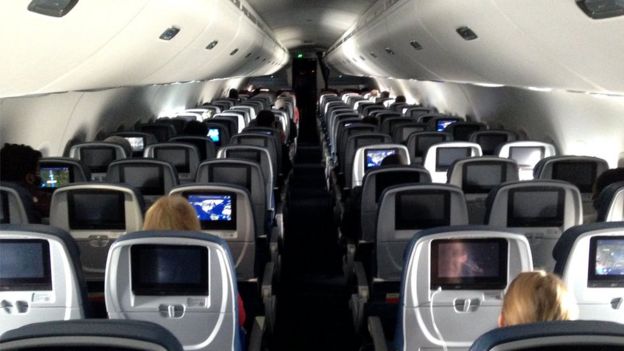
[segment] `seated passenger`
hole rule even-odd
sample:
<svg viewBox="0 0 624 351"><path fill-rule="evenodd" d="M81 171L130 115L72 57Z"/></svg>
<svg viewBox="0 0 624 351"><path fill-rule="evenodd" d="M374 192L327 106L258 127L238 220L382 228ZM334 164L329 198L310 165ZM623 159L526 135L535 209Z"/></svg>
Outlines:
<svg viewBox="0 0 624 351"><path fill-rule="evenodd" d="M564 283L557 275L540 270L520 273L508 287L504 297L502 310L498 320L499 327L530 323L560 320L572 320L578 317L578 309L575 298L568 290Z"/></svg>
<svg viewBox="0 0 624 351"><path fill-rule="evenodd" d="M144 223L143 230L166 230L201 231L201 226L194 208L183 196L164 196L159 199L150 207L146 213ZM238 310L239 326L244 326L246 319L246 315L243 301L239 295L237 296L238 304Z"/></svg>
<svg viewBox="0 0 624 351"><path fill-rule="evenodd" d="M621 181L624 181L624 168L616 168L607 170L600 175L596 180L593 187L593 192L592 199L596 200L600 194L600 193L604 188L613 183Z"/></svg>
<svg viewBox="0 0 624 351"><path fill-rule="evenodd" d="M42 156L41 152L26 145L13 144L5 143L0 152L0 181L14 182L18 185L23 187L31 194L35 208L38 213L37 219L39 222L41 217L49 217L51 194L40 189L41 179L39 172L39 160Z"/></svg>
<svg viewBox="0 0 624 351"><path fill-rule="evenodd" d="M398 95L395 99L395 103L405 103L406 101L406 97L402 95Z"/></svg>
<svg viewBox="0 0 624 351"><path fill-rule="evenodd" d="M185 126L182 135L189 136L197 136L206 137L208 133L208 126L201 122L197 121L190 121L185 124Z"/></svg>

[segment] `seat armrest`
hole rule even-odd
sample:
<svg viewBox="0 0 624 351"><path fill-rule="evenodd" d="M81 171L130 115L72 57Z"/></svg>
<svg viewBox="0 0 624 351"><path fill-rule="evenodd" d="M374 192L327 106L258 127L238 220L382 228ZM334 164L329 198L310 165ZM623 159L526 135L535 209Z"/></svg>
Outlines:
<svg viewBox="0 0 624 351"><path fill-rule="evenodd" d="M359 261L355 261L353 265L353 269L356 280L358 297L364 301L364 302L368 301L369 295L369 287L368 282L363 264Z"/></svg>
<svg viewBox="0 0 624 351"><path fill-rule="evenodd" d="M272 292L274 266L274 262L268 262L265 266L264 272L262 280L261 291L262 300L264 307L265 317L268 329L271 334L274 329L275 324L276 308L276 299Z"/></svg>
<svg viewBox="0 0 624 351"><path fill-rule="evenodd" d="M249 344L247 348L248 351L261 351L263 342L264 336L266 329L265 317L261 316L257 316L254 320L249 340Z"/></svg>
<svg viewBox="0 0 624 351"><path fill-rule="evenodd" d="M388 351L388 349L382 325L381 320L378 316L372 316L368 318L368 330L372 339L374 348L375 351Z"/></svg>
<svg viewBox="0 0 624 351"><path fill-rule="evenodd" d="M364 323L364 309L369 297L369 287L364 268L361 262L357 261L354 264L354 271L353 273L356 279L357 294L352 294L349 303L352 315L353 326L356 331L361 331Z"/></svg>

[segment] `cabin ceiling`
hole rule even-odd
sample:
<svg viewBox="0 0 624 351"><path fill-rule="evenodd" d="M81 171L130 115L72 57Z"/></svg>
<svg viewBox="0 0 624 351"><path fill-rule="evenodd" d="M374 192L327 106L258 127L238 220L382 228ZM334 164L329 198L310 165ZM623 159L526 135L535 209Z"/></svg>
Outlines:
<svg viewBox="0 0 624 351"><path fill-rule="evenodd" d="M325 0L248 0L249 4L254 8L272 30L278 40L289 49L294 49L305 46L325 49L330 46L353 25L359 16L364 13L376 0L353 0L347 1Z"/></svg>

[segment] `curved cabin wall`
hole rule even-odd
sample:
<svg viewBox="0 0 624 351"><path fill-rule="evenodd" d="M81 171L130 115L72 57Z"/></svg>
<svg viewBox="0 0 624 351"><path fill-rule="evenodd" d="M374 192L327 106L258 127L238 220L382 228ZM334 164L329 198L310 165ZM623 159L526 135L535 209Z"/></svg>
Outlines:
<svg viewBox="0 0 624 351"><path fill-rule="evenodd" d="M443 112L472 118L490 125L518 131L532 139L553 142L562 153L600 156L608 160L612 168L624 159L624 67L621 63L624 46L624 16L594 21L586 16L573 1L511 0L476 0L466 1L444 0L390 0L378 2L360 17L359 21L329 49L325 59L335 69L346 74L375 77L381 89L391 90L392 95L407 95L408 102L437 107ZM455 30L468 25L477 35L478 39L466 41Z"/></svg>
<svg viewBox="0 0 624 351"><path fill-rule="evenodd" d="M63 18L45 16L27 11L28 1L7 1L0 15L0 32L4 37L0 68L0 142L23 143L41 149L47 157L61 155L69 139L94 140L97 134L107 134L123 128L130 129L137 122L144 122L159 115L167 115L226 94L230 88L239 88L245 76L273 74L288 63L289 55L286 49L276 41L267 26L244 0L139 0L133 1L107 0L103 1L81 1ZM179 33L169 41L158 39L162 32L171 27L180 28Z"/></svg>

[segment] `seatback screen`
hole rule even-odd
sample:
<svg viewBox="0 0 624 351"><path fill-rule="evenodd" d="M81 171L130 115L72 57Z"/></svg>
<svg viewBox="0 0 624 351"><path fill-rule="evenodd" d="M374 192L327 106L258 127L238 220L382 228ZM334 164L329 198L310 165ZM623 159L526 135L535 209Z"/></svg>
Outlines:
<svg viewBox="0 0 624 351"><path fill-rule="evenodd" d="M448 169L455 161L467 158L471 156L471 147L438 147L436 150L436 172L443 172L448 170Z"/></svg>
<svg viewBox="0 0 624 351"><path fill-rule="evenodd" d="M261 162L261 152L257 150L245 149L231 149L226 152L226 157L229 158L246 160L260 164Z"/></svg>
<svg viewBox="0 0 624 351"><path fill-rule="evenodd" d="M557 162L553 164L552 177L554 179L566 181L576 185L581 193L591 193L593 189L593 185L596 178L597 168L595 162L583 162L573 161L567 162L563 161L561 162Z"/></svg>
<svg viewBox="0 0 624 351"><path fill-rule="evenodd" d="M246 165L213 165L210 171L209 182L214 182L238 185L246 189L251 192L251 169Z"/></svg>
<svg viewBox="0 0 624 351"><path fill-rule="evenodd" d="M208 131L207 135L213 143L221 145L220 144L220 132L219 128L209 128Z"/></svg>
<svg viewBox="0 0 624 351"><path fill-rule="evenodd" d="M223 193L215 194L203 193L199 194L195 193L185 193L184 195L195 210L198 218L201 224L202 229L215 229L236 230L236 194L230 193Z"/></svg>
<svg viewBox="0 0 624 351"><path fill-rule="evenodd" d="M438 119L436 122L436 131L441 132L445 130L445 128L454 123L458 121L455 119Z"/></svg>
<svg viewBox="0 0 624 351"><path fill-rule="evenodd" d="M440 287L444 289L469 290L484 289L482 290L503 289L507 286L507 271L508 243L505 239L491 238L493 239L448 239L432 240L431 245L430 268L430 286L432 290Z"/></svg>
<svg viewBox="0 0 624 351"><path fill-rule="evenodd" d="M561 189L550 190L528 189L510 189L508 196L508 205L507 226L512 227L561 227L563 224L564 210L564 198L565 192Z"/></svg>
<svg viewBox="0 0 624 351"><path fill-rule="evenodd" d="M406 171L391 171L387 172L383 172L375 174L375 201L378 202L381 200L381 196L384 190L392 186L397 185L409 183L418 183L422 182L421 174L420 172Z"/></svg>
<svg viewBox="0 0 624 351"><path fill-rule="evenodd" d="M483 155L495 155L497 150L500 145L505 144L508 140L507 135L503 134L484 134L477 137L476 142L481 146Z"/></svg>
<svg viewBox="0 0 624 351"><path fill-rule="evenodd" d="M114 161L116 157L114 148L104 147L84 147L80 149L80 158L83 163L94 173L105 173L107 170L109 164Z"/></svg>
<svg viewBox="0 0 624 351"><path fill-rule="evenodd" d="M597 236L590 239L588 283L587 287L624 287L624 236Z"/></svg>
<svg viewBox="0 0 624 351"><path fill-rule="evenodd" d="M71 183L72 179L70 167L50 167L40 166L40 174L41 182L40 187L43 189L55 189L61 186L67 185Z"/></svg>
<svg viewBox="0 0 624 351"><path fill-rule="evenodd" d="M51 278L49 244L47 240L31 239L9 239L7 240L0 240L0 291L19 291L42 290L52 290L52 280Z"/></svg>
<svg viewBox="0 0 624 351"><path fill-rule="evenodd" d="M415 156L420 157L425 156L429 148L434 145L443 142L447 140L444 135L420 135L417 139L415 147Z"/></svg>
<svg viewBox="0 0 624 351"><path fill-rule="evenodd" d="M543 147L510 147L509 154L511 159L513 159L517 162L520 167L534 167L544 156L545 151Z"/></svg>
<svg viewBox="0 0 624 351"><path fill-rule="evenodd" d="M483 164L475 163L477 164L466 163L463 168L463 175L462 188L465 193L487 193L492 189L505 181L507 176L506 174L507 168L505 164Z"/></svg>
<svg viewBox="0 0 624 351"><path fill-rule="evenodd" d="M364 167L364 171L375 168L380 167L382 162L384 158L390 155L393 155L397 153L397 149L365 149L365 154Z"/></svg>
<svg viewBox="0 0 624 351"><path fill-rule="evenodd" d="M124 137L130 144L133 152L142 152L144 149L145 144L144 139L143 137Z"/></svg>
<svg viewBox="0 0 624 351"><path fill-rule="evenodd" d="M82 190L67 193L68 203L69 225L71 229L80 230L88 230L92 229L103 230L124 230L126 226L125 219L125 207L124 194L115 191L95 190Z"/></svg>
<svg viewBox="0 0 624 351"><path fill-rule="evenodd" d="M156 148L154 151L154 158L165 161L171 163L176 169L178 173L190 173L190 162L189 149L185 148L177 147L179 148Z"/></svg>
<svg viewBox="0 0 624 351"><path fill-rule="evenodd" d="M120 182L125 183L140 189L142 195L162 195L165 193L164 182L164 172L162 167L151 165L129 165L120 168Z"/></svg>
<svg viewBox="0 0 624 351"><path fill-rule="evenodd" d="M397 194L395 201L395 230L424 229L433 227L450 225L450 195L447 191L432 190L430 191L408 192Z"/></svg>
<svg viewBox="0 0 624 351"><path fill-rule="evenodd" d="M208 275L208 248L199 246L175 245L132 245L131 250L131 276L132 291L135 295L156 296L171 296L194 295L207 296L209 292Z"/></svg>

